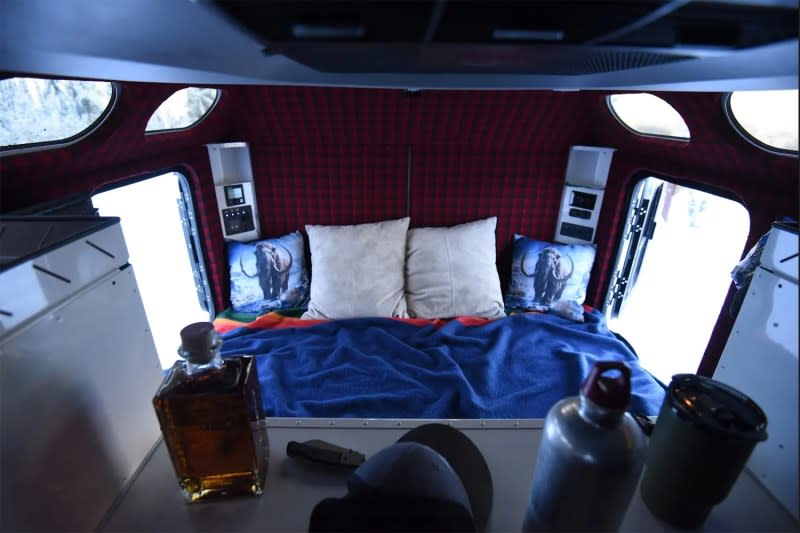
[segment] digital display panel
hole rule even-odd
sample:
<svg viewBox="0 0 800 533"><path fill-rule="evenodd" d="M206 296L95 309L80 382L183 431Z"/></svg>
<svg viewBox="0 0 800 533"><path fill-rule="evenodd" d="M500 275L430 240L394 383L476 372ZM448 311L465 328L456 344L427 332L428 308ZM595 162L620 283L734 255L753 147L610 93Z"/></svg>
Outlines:
<svg viewBox="0 0 800 533"><path fill-rule="evenodd" d="M226 205L230 206L235 205L239 205L244 203L244 193L242 185L234 185L232 186L225 186Z"/></svg>
<svg viewBox="0 0 800 533"><path fill-rule="evenodd" d="M572 200L570 205L573 206L584 209L593 210L595 206L597 198L597 195L575 191L573 191L572 196Z"/></svg>

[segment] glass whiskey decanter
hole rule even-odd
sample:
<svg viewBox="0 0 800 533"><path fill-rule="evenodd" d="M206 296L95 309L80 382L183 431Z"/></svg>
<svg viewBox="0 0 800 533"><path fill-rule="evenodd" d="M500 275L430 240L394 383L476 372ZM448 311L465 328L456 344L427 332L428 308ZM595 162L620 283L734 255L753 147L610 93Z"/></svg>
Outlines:
<svg viewBox="0 0 800 533"><path fill-rule="evenodd" d="M187 326L180 332L182 345L177 352L186 360L175 362L152 400L168 450L187 503L225 496L262 494L268 463L268 441L255 362L252 356L239 356L222 360L219 350L223 342L209 322L198 322Z"/></svg>

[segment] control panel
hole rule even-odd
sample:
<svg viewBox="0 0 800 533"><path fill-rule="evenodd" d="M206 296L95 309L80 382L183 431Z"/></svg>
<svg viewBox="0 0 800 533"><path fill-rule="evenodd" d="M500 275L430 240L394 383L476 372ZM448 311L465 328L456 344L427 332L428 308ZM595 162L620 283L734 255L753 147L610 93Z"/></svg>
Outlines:
<svg viewBox="0 0 800 533"><path fill-rule="evenodd" d="M564 243L593 243L600 210L605 190L584 187L580 187L567 184L564 189L554 241Z"/></svg>
<svg viewBox="0 0 800 533"><path fill-rule="evenodd" d="M222 209L222 218L226 236L231 236L255 230L255 225L251 206L245 205L241 207L226 209Z"/></svg>
<svg viewBox="0 0 800 533"><path fill-rule="evenodd" d="M565 181L554 240L558 242L571 244L594 243L594 239L611 162L615 148L576 145L571 147L568 159Z"/></svg>
<svg viewBox="0 0 800 533"><path fill-rule="evenodd" d="M216 195L224 237L230 239L241 241L250 241L259 238L259 224L255 196L252 182L244 182L240 183L227 183L216 186Z"/></svg>

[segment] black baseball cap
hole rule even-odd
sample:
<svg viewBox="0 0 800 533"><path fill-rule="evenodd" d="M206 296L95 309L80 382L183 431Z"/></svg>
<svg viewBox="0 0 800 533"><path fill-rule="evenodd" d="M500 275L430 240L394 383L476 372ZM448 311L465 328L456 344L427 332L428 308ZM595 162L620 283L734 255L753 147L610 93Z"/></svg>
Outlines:
<svg viewBox="0 0 800 533"><path fill-rule="evenodd" d="M481 452L464 433L446 424L434 423L422 425L409 431L394 444L377 453L356 469L347 481L348 494L341 498L329 498L317 503L310 517L309 531L483 531L487 524L493 498L493 490L490 472Z"/></svg>

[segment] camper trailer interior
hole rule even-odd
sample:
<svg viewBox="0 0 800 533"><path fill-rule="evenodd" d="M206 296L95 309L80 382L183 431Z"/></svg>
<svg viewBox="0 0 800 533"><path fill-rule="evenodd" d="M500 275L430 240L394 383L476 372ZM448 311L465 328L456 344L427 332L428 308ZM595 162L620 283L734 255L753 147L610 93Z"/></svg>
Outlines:
<svg viewBox="0 0 800 533"><path fill-rule="evenodd" d="M298 463L283 452L289 440L322 439L372 456L426 421L444 421L468 434L486 458L494 488L491 511L480 530L521 530L545 416L560 399L575 395L597 361L623 361L631 371L629 413L656 425L673 374L693 374L725 382L756 402L767 416L767 440L757 445L727 498L721 497L704 526L708 529L798 530L798 504L798 2L791 0L658 0L589 2L412 0L405 1L5 0L0 9L0 530L308 530L311 511L322 498L343 494L348 471ZM222 339L221 356L253 355L269 434L269 469L261 497L185 505L151 400L178 356L183 326L210 321ZM653 516L636 493L621 529L669 530L671 526Z"/></svg>

